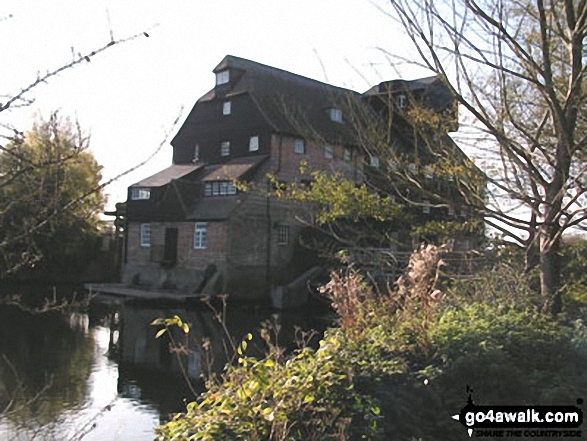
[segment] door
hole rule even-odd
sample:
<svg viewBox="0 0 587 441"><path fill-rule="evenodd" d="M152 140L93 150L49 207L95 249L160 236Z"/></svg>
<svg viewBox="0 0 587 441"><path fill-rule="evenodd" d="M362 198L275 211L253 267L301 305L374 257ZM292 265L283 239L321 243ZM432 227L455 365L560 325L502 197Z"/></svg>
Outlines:
<svg viewBox="0 0 587 441"><path fill-rule="evenodd" d="M177 260L178 238L178 228L165 228L165 237L163 263L167 265L172 266L176 264Z"/></svg>

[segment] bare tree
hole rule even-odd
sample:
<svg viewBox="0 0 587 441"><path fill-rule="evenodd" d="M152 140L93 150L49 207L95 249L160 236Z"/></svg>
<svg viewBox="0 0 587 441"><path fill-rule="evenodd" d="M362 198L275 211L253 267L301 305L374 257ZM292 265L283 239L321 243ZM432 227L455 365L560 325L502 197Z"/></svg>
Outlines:
<svg viewBox="0 0 587 441"><path fill-rule="evenodd" d="M587 136L584 117L585 101L585 67L584 46L587 27L587 2L583 0L563 0L522 2L514 0L479 1L469 0L456 0L449 2L390 0L395 19L400 21L412 41L420 59L418 63L445 80L455 98L470 120L475 133L475 147L487 150L499 173L488 174L492 201L481 210L486 223L526 249L528 266L537 265L540 273L540 288L546 306L554 312L560 311L561 306L558 253L563 233L573 228L584 228L587 217L585 194L587 187L585 155ZM509 210L504 207L503 201L516 203L516 210Z"/></svg>

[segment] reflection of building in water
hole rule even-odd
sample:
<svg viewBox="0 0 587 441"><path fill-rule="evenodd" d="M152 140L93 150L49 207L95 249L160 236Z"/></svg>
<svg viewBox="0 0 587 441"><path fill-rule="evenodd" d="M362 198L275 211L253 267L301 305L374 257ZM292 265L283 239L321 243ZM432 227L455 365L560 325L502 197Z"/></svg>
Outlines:
<svg viewBox="0 0 587 441"><path fill-rule="evenodd" d="M127 365L165 372L181 373L180 360L188 376L192 378L197 378L206 373L210 367L214 370L220 369L228 359L224 347L229 348L222 327L208 311L196 310L188 311L156 309L123 308L119 311L118 324L118 329L111 329L111 345L110 352L118 351L118 360L121 365ZM172 335L165 334L159 338L155 338L155 334L161 328L149 325L156 319L172 317L179 314L183 321L190 325L190 333L186 334L178 328L172 330ZM209 341L210 345L204 345L210 350L203 350L204 341ZM112 324L116 324L115 317Z"/></svg>

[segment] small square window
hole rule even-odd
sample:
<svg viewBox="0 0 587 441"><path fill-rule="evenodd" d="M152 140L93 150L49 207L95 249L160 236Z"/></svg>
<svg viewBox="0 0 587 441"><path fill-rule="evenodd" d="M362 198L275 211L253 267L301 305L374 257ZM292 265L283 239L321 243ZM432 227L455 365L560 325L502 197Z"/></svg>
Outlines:
<svg viewBox="0 0 587 441"><path fill-rule="evenodd" d="M230 115L231 113L231 101L225 101L223 104L223 115Z"/></svg>
<svg viewBox="0 0 587 441"><path fill-rule="evenodd" d="M229 82L229 70L223 70L225 71L218 72L216 75L216 85L220 85L225 84Z"/></svg>
<svg viewBox="0 0 587 441"><path fill-rule="evenodd" d="M343 150L343 160L347 161L351 161L352 159L352 148L348 146L345 146Z"/></svg>
<svg viewBox="0 0 587 441"><path fill-rule="evenodd" d="M278 232L277 230L278 236L277 241L278 245L288 245L289 243L290 233L290 229L289 225L285 224L279 224L278 227Z"/></svg>
<svg viewBox="0 0 587 441"><path fill-rule="evenodd" d="M143 247L150 247L151 243L151 224L149 223L143 223L145 224L141 224L140 231L140 246Z"/></svg>
<svg viewBox="0 0 587 441"><path fill-rule="evenodd" d="M336 122L342 123L343 121L342 114L342 110L337 108L331 108L329 112L330 116L330 120Z"/></svg>
<svg viewBox="0 0 587 441"><path fill-rule="evenodd" d="M251 136L249 142L249 150L250 152L254 152L259 150L259 136Z"/></svg>
<svg viewBox="0 0 587 441"><path fill-rule="evenodd" d="M305 154L305 144L304 140L300 138L296 138L294 141L294 152L297 154Z"/></svg>
<svg viewBox="0 0 587 441"><path fill-rule="evenodd" d="M417 167L415 163L412 163L408 164L408 170L410 173L415 174L417 170Z"/></svg>
<svg viewBox="0 0 587 441"><path fill-rule="evenodd" d="M194 249L207 249L207 223L199 222L195 224L194 239Z"/></svg>
<svg viewBox="0 0 587 441"><path fill-rule="evenodd" d="M223 141L221 144L221 156L229 156L230 154L230 142L228 141Z"/></svg>
<svg viewBox="0 0 587 441"><path fill-rule="evenodd" d="M376 168L378 168L380 164L380 161L378 156L370 156L370 166Z"/></svg>
<svg viewBox="0 0 587 441"><path fill-rule="evenodd" d="M334 157L334 147L331 145L325 145L324 148L324 157L328 159L333 159Z"/></svg>

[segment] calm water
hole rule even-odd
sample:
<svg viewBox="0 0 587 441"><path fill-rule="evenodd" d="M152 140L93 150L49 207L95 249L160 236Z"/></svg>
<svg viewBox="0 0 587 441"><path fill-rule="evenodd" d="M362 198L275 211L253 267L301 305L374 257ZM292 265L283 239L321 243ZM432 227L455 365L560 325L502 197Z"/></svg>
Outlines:
<svg viewBox="0 0 587 441"><path fill-rule="evenodd" d="M196 378L208 368L219 372L227 359L226 354L232 353L227 333L236 341L249 332L256 333L261 322L268 320L278 327L280 344L287 347L293 347L295 328L310 329L323 329L330 321L301 314L275 314L271 311L252 308L228 308L226 312L226 329L218 323L213 313L206 306L184 309L133 306L94 301L88 313L48 313L33 315L14 307L0 305L0 440L151 440L155 426L168 419L170 414L183 410L185 401L195 397L180 374L179 361L190 376ZM148 324L156 318L176 315L192 325L188 337L178 331L173 337L186 349L178 354L169 351L169 337L155 339L156 328ZM194 378L191 386L197 391L202 390L202 385ZM262 351L260 345L251 351Z"/></svg>

